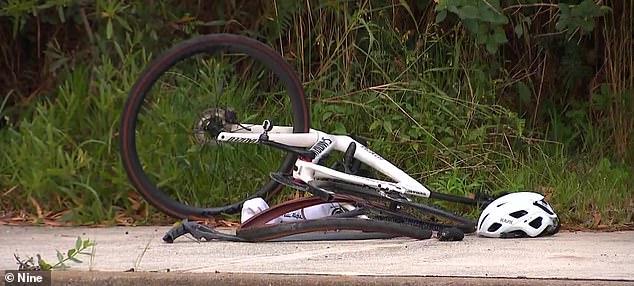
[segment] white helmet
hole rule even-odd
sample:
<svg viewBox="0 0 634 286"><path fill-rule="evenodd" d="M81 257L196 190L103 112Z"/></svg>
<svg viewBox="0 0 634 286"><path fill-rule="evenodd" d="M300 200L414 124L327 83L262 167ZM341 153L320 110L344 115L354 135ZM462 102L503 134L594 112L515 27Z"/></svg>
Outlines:
<svg viewBox="0 0 634 286"><path fill-rule="evenodd" d="M556 234L559 230L559 225L558 218L554 211L541 194L530 192L519 192L505 195L495 200L486 207L480 216L478 223L477 232L480 236L509 238L514 237L523 237L528 236L532 237Z"/></svg>

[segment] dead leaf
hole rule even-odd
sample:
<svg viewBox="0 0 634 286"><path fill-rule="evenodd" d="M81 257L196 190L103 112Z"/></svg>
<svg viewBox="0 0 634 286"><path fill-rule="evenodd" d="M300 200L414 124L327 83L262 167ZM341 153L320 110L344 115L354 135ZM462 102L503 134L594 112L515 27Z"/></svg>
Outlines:
<svg viewBox="0 0 634 286"><path fill-rule="evenodd" d="M71 212L72 211L68 209L66 210L60 211L54 214L48 216L48 218L57 220Z"/></svg>
<svg viewBox="0 0 634 286"><path fill-rule="evenodd" d="M42 224L49 226L62 226L63 224L57 221L48 219L43 219Z"/></svg>
<svg viewBox="0 0 634 286"><path fill-rule="evenodd" d="M39 204L33 197L29 197L30 202L33 204L36 209L37 215L38 215L38 219L40 219L44 217L42 213L42 210Z"/></svg>
<svg viewBox="0 0 634 286"><path fill-rule="evenodd" d="M555 190L553 187L545 186L541 186L537 188L537 192L543 195L546 201L550 201Z"/></svg>
<svg viewBox="0 0 634 286"><path fill-rule="evenodd" d="M600 223L602 218L601 213L597 211L594 211L593 214L593 222L591 228L597 228L597 227Z"/></svg>

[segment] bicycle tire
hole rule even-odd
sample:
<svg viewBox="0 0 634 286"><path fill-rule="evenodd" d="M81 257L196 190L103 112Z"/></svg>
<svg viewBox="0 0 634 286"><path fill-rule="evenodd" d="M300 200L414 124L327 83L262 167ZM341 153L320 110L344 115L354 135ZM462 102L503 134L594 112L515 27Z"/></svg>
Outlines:
<svg viewBox="0 0 634 286"><path fill-rule="evenodd" d="M358 197L368 201L378 201L386 203L397 203L403 206L413 208L431 215L442 217L458 223L458 225L453 225L423 221L413 217L410 217L406 214L400 214L384 209L390 215L377 216L376 219L382 219L399 223L407 223L417 225L421 227L437 230L448 227L456 227L466 233L471 233L475 232L475 222L468 218L457 215L439 208L403 199L387 197L369 187L342 182L332 181L319 181L314 185L330 190L338 194ZM374 206L378 211L380 208Z"/></svg>
<svg viewBox="0 0 634 286"><path fill-rule="evenodd" d="M249 241L256 242L271 240L292 235L311 232L337 230L356 230L360 231L382 233L419 239L429 239L432 234L432 230L415 227L410 225L379 220L360 218L348 218L328 217L326 218L318 219L259 226L247 228L238 229L236 235L241 238Z"/></svg>
<svg viewBox="0 0 634 286"><path fill-rule="evenodd" d="M121 116L120 131L121 157L127 175L134 188L152 205L169 216L176 218L209 217L222 213L234 213L239 211L244 200L258 196L262 197L280 190L280 185L268 178L268 171L262 186L255 187L253 193L245 198L240 198L236 201L222 202L220 206L193 206L188 202L175 199L171 196L184 196L177 184L167 187L161 186L152 170L146 170L147 166L141 162L139 148L151 148L137 144L137 131L140 111L150 109L143 103L158 105L159 99L152 102L145 97L154 87L162 93L160 77L168 73L169 69L188 60L213 55L223 52L240 54L262 66L271 73L271 78L282 86L287 98L278 100L290 100L293 132L302 133L309 131L309 111L302 86L293 69L275 50L257 40L238 35L228 34L212 34L198 37L181 42L152 61L143 72L130 91ZM296 160L296 155L283 152L280 156L281 163L276 172L288 173ZM183 76L178 75L175 80L189 80L193 86L202 84ZM193 106L194 101L188 103L188 95L180 100ZM192 67L182 64L183 68L198 72ZM147 155L148 160L154 160L154 157ZM174 89L181 88L176 83ZM208 64L209 69L216 66ZM186 158L183 162L191 164ZM203 92L211 89L202 89ZM237 173L245 170L236 170ZM217 114L219 109L214 109ZM220 105L220 99L216 100ZM223 114L228 113L224 109ZM169 158L164 160L169 162Z"/></svg>

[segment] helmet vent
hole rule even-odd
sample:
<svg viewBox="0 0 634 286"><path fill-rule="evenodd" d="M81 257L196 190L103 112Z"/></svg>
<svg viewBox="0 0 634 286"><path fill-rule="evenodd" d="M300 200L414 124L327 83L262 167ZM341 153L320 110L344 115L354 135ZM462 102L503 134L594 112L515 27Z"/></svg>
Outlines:
<svg viewBox="0 0 634 286"><path fill-rule="evenodd" d="M554 213L546 207L547 204L543 199L539 201L536 201L532 204L540 208L544 211L550 215L554 215Z"/></svg>
<svg viewBox="0 0 634 286"><path fill-rule="evenodd" d="M495 207L500 207L505 204L507 203L505 202L500 204L499 204Z"/></svg>
<svg viewBox="0 0 634 286"><path fill-rule="evenodd" d="M524 210L520 210L509 214L509 216L513 217L514 218L519 218L527 214L528 214L528 212Z"/></svg>
<svg viewBox="0 0 634 286"><path fill-rule="evenodd" d="M494 232L498 230L501 226L501 224L496 222L497 223L494 223L490 226L489 227L487 230L489 232Z"/></svg>
<svg viewBox="0 0 634 286"><path fill-rule="evenodd" d="M489 215L490 214L486 214L484 218L480 221L480 223L478 227L478 229L481 229L483 223Z"/></svg>
<svg viewBox="0 0 634 286"><path fill-rule="evenodd" d="M536 218L529 223L530 226L536 229L538 229L542 224L542 217L537 217L539 218Z"/></svg>

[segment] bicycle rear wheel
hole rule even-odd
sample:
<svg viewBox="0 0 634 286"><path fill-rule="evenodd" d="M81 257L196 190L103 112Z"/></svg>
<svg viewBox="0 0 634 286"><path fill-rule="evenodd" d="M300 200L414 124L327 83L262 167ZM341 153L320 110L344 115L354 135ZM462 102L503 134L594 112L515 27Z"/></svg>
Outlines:
<svg viewBox="0 0 634 286"><path fill-rule="evenodd" d="M292 126L294 133L309 132L308 107L302 87L293 70L277 52L260 42L246 37L228 34L216 34L203 36L182 42L153 61L142 74L130 92L121 117L120 137L122 162L131 183L146 200L161 211L174 218L208 217L222 213L236 213L244 200L257 196L263 197L278 190L281 185L269 179L269 172L289 173L296 159L294 155L256 144L220 143L214 139L219 132L225 132L229 122L260 124L267 118L279 126Z"/></svg>

